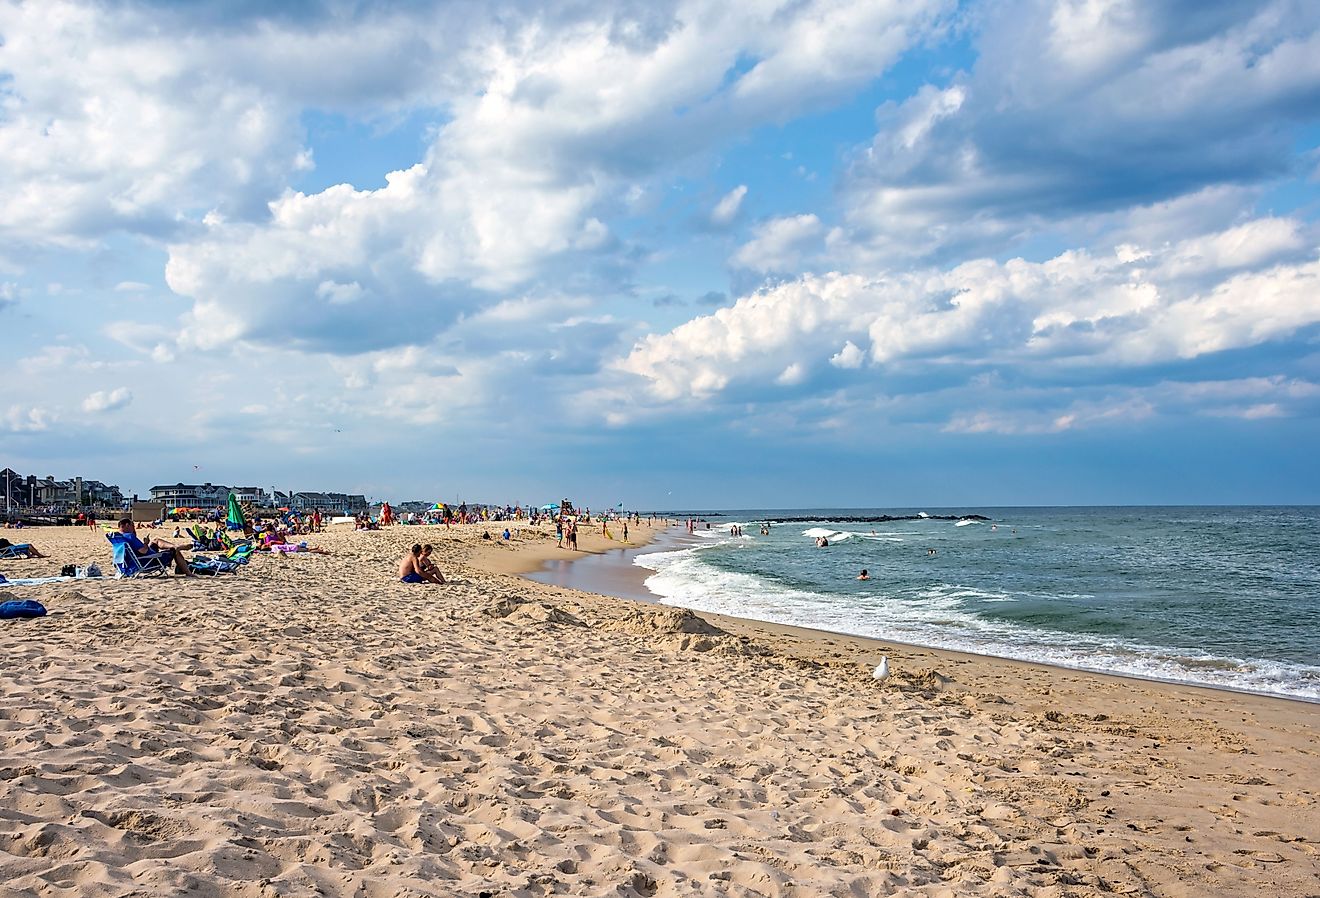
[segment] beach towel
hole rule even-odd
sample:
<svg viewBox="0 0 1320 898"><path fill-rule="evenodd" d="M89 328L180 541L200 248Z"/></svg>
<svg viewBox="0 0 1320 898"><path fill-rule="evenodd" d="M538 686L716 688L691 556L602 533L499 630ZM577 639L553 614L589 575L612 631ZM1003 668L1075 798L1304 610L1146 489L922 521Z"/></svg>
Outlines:
<svg viewBox="0 0 1320 898"><path fill-rule="evenodd" d="M5 579L0 576L0 581L5 587L16 586L28 586L64 582L74 580L74 577L60 576L55 577L33 578L17 578Z"/></svg>
<svg viewBox="0 0 1320 898"><path fill-rule="evenodd" d="M0 619L34 618L47 615L47 611L41 603L33 600L11 600L0 603Z"/></svg>
<svg viewBox="0 0 1320 898"><path fill-rule="evenodd" d="M239 563L227 559L215 558L204 556L195 556L190 562L190 569L196 573L212 575L220 573L233 573L239 568Z"/></svg>

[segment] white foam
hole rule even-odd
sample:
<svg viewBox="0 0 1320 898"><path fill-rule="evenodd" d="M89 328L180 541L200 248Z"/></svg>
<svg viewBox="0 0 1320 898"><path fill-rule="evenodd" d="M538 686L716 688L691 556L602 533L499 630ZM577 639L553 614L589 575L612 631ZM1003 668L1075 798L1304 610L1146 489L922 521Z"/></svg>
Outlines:
<svg viewBox="0 0 1320 898"><path fill-rule="evenodd" d="M956 522L954 526L959 527L982 523L980 521L965 519L963 519Z"/></svg>
<svg viewBox="0 0 1320 898"><path fill-rule="evenodd" d="M633 563L654 571L645 584L666 603L734 616L1067 667L1316 700L1320 700L1320 667L1258 659L1245 659L1097 636L1028 628L1006 621L988 619L964 610L967 599L988 602L1013 601L1012 595L952 584L938 584L907 597L887 595L874 589L845 597L796 588L753 574L720 570L701 558L717 544L637 556Z"/></svg>

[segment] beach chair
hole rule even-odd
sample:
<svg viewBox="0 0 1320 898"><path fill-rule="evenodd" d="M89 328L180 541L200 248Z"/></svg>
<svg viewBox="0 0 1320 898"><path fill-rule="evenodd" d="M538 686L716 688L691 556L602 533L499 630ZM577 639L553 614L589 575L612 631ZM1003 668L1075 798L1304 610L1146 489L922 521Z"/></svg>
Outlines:
<svg viewBox="0 0 1320 898"><path fill-rule="evenodd" d="M31 548L31 544L12 544L0 549L0 559L5 559L28 558Z"/></svg>
<svg viewBox="0 0 1320 898"><path fill-rule="evenodd" d="M106 536L112 547L114 564L121 577L168 575L170 568L166 562L165 553L156 553L143 557L133 551L126 535L121 533L111 533Z"/></svg>
<svg viewBox="0 0 1320 898"><path fill-rule="evenodd" d="M225 558L233 562L245 565L256 550L256 546L249 542L243 542L235 545L225 553Z"/></svg>
<svg viewBox="0 0 1320 898"><path fill-rule="evenodd" d="M192 540L194 551L217 551L226 548L216 538L202 529L201 525L193 525L186 531Z"/></svg>

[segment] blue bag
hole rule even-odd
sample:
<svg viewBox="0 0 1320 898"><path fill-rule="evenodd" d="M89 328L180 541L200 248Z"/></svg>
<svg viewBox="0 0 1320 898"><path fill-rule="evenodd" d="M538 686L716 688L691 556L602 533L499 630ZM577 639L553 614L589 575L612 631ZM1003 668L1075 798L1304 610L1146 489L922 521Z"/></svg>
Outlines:
<svg viewBox="0 0 1320 898"><path fill-rule="evenodd" d="M0 619L27 618L41 617L47 614L46 608L39 602L32 600L13 600L0 603Z"/></svg>

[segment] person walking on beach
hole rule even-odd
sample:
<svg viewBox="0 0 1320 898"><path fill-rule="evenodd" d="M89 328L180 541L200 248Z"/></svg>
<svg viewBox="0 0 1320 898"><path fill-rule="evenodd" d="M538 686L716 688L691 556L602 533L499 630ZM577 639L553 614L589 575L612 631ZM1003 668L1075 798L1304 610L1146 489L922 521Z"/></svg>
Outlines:
<svg viewBox="0 0 1320 898"><path fill-rule="evenodd" d="M556 518L555 533L557 541L557 547L562 548L563 546L564 532L564 526L562 518Z"/></svg>
<svg viewBox="0 0 1320 898"><path fill-rule="evenodd" d="M626 544L629 539L629 525L626 519L623 524L622 537L623 535L623 540Z"/></svg>

